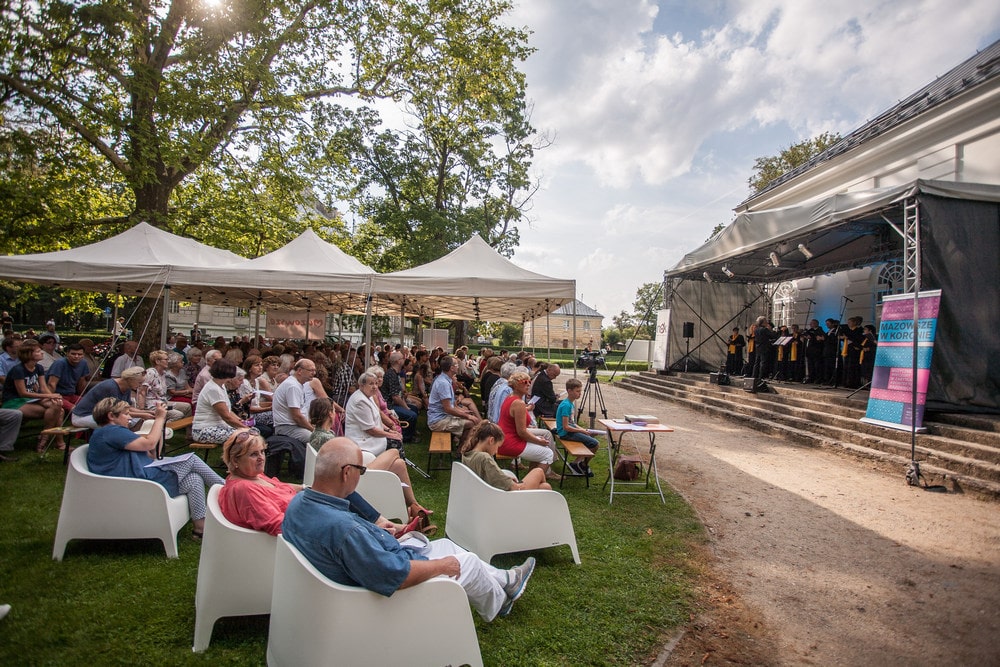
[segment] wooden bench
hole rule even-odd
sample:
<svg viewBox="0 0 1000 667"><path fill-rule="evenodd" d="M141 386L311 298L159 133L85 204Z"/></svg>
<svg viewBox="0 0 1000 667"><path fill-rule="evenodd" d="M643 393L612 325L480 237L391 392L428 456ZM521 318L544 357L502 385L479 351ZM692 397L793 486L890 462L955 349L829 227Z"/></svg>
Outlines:
<svg viewBox="0 0 1000 667"><path fill-rule="evenodd" d="M520 479L519 468L519 457L510 456L497 453L494 458L497 461L505 461L509 460L513 462L513 471L516 476Z"/></svg>
<svg viewBox="0 0 1000 667"><path fill-rule="evenodd" d="M427 471L439 470L450 470L452 447L452 433L444 431L431 431L431 438L428 450ZM447 466L432 467L432 460L434 456L442 456L446 458Z"/></svg>
<svg viewBox="0 0 1000 667"><path fill-rule="evenodd" d="M169 429L170 428L175 431L175 432L188 427L193 424L193 416L188 416L171 422L167 422L166 425Z"/></svg>
<svg viewBox="0 0 1000 667"><path fill-rule="evenodd" d="M569 467L569 457L571 456L588 460L594 457L596 452L590 450L585 444L571 440L562 440L556 433L556 422L554 418L543 417L542 422L552 433L556 445L562 449L563 466L560 478L560 489L566 477L566 472ZM589 476L586 476L586 485L589 489Z"/></svg>
<svg viewBox="0 0 1000 667"><path fill-rule="evenodd" d="M193 442L187 445L191 449L196 450L207 464L208 459L208 453L219 446L217 444L209 443Z"/></svg>
<svg viewBox="0 0 1000 667"><path fill-rule="evenodd" d="M54 427L42 430L39 434L49 436L62 435L71 437L91 430L88 427L66 426ZM69 442L66 443L63 460L64 466L68 466L68 460L71 448ZM50 437L47 447L51 445L51 439Z"/></svg>

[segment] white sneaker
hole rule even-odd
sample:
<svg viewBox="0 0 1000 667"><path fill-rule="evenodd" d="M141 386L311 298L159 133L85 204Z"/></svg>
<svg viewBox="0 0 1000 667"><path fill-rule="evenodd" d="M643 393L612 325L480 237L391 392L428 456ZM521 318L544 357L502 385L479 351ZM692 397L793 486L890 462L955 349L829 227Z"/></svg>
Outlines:
<svg viewBox="0 0 1000 667"><path fill-rule="evenodd" d="M0 620L7 616L11 609L11 605L7 604L2 604L4 605L0 605Z"/></svg>

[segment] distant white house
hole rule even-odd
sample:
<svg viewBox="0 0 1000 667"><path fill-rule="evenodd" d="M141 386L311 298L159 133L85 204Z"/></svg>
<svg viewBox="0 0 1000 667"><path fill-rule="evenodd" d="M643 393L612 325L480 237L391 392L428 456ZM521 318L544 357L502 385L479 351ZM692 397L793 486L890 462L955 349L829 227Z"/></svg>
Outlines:
<svg viewBox="0 0 1000 667"><path fill-rule="evenodd" d="M563 305L546 316L525 322L523 329L523 344L528 347L548 347L569 349L585 347L589 344L596 348L601 342L601 329L604 316L579 300ZM576 324L574 329L574 319Z"/></svg>

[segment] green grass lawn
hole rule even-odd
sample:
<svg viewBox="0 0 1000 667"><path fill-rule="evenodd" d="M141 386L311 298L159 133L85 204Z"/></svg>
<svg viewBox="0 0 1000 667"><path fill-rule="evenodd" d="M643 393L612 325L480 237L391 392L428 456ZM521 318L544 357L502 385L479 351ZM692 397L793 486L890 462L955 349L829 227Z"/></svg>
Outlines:
<svg viewBox="0 0 1000 667"><path fill-rule="evenodd" d="M268 626L268 617L224 618L216 624L211 645L204 654L192 654L195 588L200 545L191 539L189 526L179 534L180 559L168 561L158 541L71 541L61 564L50 559L65 475L61 452L51 452L42 459L32 451L37 429L28 424L18 444L19 462L0 464L0 502L5 514L0 530L0 602L14 605L10 615L0 623L0 664L58 665L153 664L264 665ZM675 495L668 493L665 506L654 496L625 496L610 506L601 485L607 475L607 453L603 449L592 464L597 474L588 490L581 478L569 479L562 490L569 503L582 560L577 567L567 546L532 552L540 565L510 617L487 624L474 614L483 658L487 665L628 665L649 663L667 637L687 620L694 593L694 547L703 543L703 531L689 508ZM414 488L422 504L437 511L433 517L443 537L450 472L438 470L431 481L414 474ZM426 460L426 431L424 444L407 446L407 454L422 467ZM504 568L519 563L526 554L511 554L494 557L493 564ZM316 619L317 632L337 619ZM213 451L209 462L218 463L220 453ZM385 628L386 640L392 640L392 628Z"/></svg>

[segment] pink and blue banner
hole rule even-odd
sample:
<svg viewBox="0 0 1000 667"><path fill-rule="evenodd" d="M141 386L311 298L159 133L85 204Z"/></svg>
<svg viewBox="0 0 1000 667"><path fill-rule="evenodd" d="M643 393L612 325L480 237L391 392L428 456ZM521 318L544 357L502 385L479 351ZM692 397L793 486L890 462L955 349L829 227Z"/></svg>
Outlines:
<svg viewBox="0 0 1000 667"><path fill-rule="evenodd" d="M910 430L915 423L917 430L923 430L922 424L941 297L941 290L920 292L918 304L917 349L916 370L913 361L914 329L913 324L914 310L912 294L891 295L884 297L875 362L866 416L860 421L902 430ZM914 370L916 372L917 386L916 405L913 401L913 388Z"/></svg>

